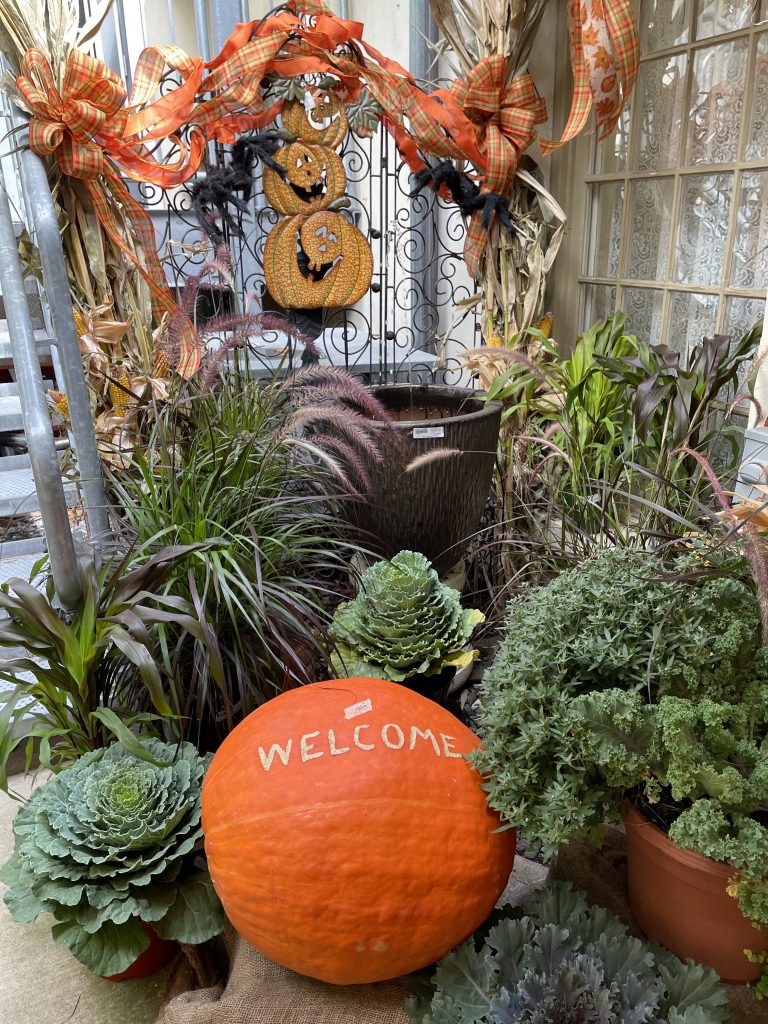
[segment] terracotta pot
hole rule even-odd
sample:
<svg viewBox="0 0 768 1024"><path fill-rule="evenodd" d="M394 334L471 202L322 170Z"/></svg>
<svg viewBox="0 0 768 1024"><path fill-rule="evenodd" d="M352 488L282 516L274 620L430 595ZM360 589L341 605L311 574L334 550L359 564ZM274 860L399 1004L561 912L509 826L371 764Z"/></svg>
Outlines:
<svg viewBox="0 0 768 1024"><path fill-rule="evenodd" d="M114 981L121 981L148 977L162 969L174 956L179 948L177 942L161 938L149 925L141 921L141 926L150 938L150 945L126 970L111 976L104 976L105 980Z"/></svg>
<svg viewBox="0 0 768 1024"><path fill-rule="evenodd" d="M743 949L762 950L768 947L768 929L756 930L741 913L735 899L728 895L727 886L734 872L730 866L676 846L661 829L649 821L630 803L626 802L622 812L627 836L629 902L633 913L644 932L683 959L690 958L713 967L725 982L740 984L757 980L763 969L762 965L749 963L743 953Z"/></svg>
<svg viewBox="0 0 768 1024"><path fill-rule="evenodd" d="M378 439L382 458L380 463L363 454L372 487L365 500L348 504L349 519L364 532L363 545L390 559L402 549L417 550L430 559L439 574L447 573L462 557L479 525L490 491L496 457L502 409L501 402L483 402L473 390L457 387L396 384L371 389L393 417L396 434L383 432ZM417 458L441 449L453 449L457 454L422 464L419 468L406 473L406 467Z"/></svg>

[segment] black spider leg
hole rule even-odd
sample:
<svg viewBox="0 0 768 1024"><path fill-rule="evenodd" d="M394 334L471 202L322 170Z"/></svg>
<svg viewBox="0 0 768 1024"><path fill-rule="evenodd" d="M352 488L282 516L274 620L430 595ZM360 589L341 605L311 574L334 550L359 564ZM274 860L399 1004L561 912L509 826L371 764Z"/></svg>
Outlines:
<svg viewBox="0 0 768 1024"><path fill-rule="evenodd" d="M428 165L422 170L412 175L413 186L409 196L413 198L427 186L437 193L444 186L450 191L452 199L459 208L463 216L468 217L478 210L482 211L482 226L487 230L491 225L494 215L498 215L501 225L514 237L518 232L512 220L507 199L502 194L491 192L482 193L476 182L467 174L458 170L452 160L444 160L432 166Z"/></svg>

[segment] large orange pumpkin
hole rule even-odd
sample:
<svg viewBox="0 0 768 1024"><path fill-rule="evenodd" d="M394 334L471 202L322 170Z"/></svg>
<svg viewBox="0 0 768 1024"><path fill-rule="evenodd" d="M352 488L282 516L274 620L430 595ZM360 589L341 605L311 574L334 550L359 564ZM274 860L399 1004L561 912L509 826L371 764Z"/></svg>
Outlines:
<svg viewBox="0 0 768 1024"><path fill-rule="evenodd" d="M312 684L280 695L249 715L227 738L214 757L203 786L202 811L206 853L213 884L234 927L257 949L283 966L335 984L363 983L395 977L432 963L472 933L490 913L507 882L514 861L515 831L498 832L500 821L487 805L480 778L463 757L478 745L477 737L444 709L403 686L381 680L354 678Z"/></svg>

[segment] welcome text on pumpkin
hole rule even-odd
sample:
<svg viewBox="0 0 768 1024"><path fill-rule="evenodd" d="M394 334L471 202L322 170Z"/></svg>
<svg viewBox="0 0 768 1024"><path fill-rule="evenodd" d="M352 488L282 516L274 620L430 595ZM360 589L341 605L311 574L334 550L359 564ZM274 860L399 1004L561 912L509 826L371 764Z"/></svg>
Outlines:
<svg viewBox="0 0 768 1024"><path fill-rule="evenodd" d="M393 750L406 749L413 751L420 740L431 745L437 757L462 758L463 754L453 749L452 745L456 742L455 737L442 733L435 735L431 729L423 730L416 726L411 726L409 732L395 723L386 723L377 732L371 732L375 727L366 723L355 726L352 735L344 740L337 740L335 729L328 729L324 736L327 740L327 749L321 749L320 730L303 734L296 745L291 737L282 745L274 741L267 751L262 745L258 748L261 765L266 773L279 761L286 767L297 747L301 761L306 762L328 755L335 756L346 754L355 748L365 751L376 750L378 740L386 747Z"/></svg>

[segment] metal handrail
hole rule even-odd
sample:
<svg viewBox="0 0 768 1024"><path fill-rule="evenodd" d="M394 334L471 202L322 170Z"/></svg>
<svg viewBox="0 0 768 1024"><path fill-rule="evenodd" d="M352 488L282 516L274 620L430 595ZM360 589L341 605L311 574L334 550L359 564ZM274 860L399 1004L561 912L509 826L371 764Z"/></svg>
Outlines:
<svg viewBox="0 0 768 1024"><path fill-rule="evenodd" d="M28 149L20 157L25 199L31 208L28 212L34 227L35 239L40 255L45 291L67 399L71 429L74 440L82 498L91 538L105 540L109 532L109 518L101 465L94 430L92 413L83 368L79 340L75 325L67 271L58 223L45 167L37 155Z"/></svg>
<svg viewBox="0 0 768 1024"><path fill-rule="evenodd" d="M3 170L0 162L0 280L28 449L55 586L61 604L67 608L75 608L81 596L80 578L50 414L47 406L33 327L24 286L24 281Z"/></svg>

